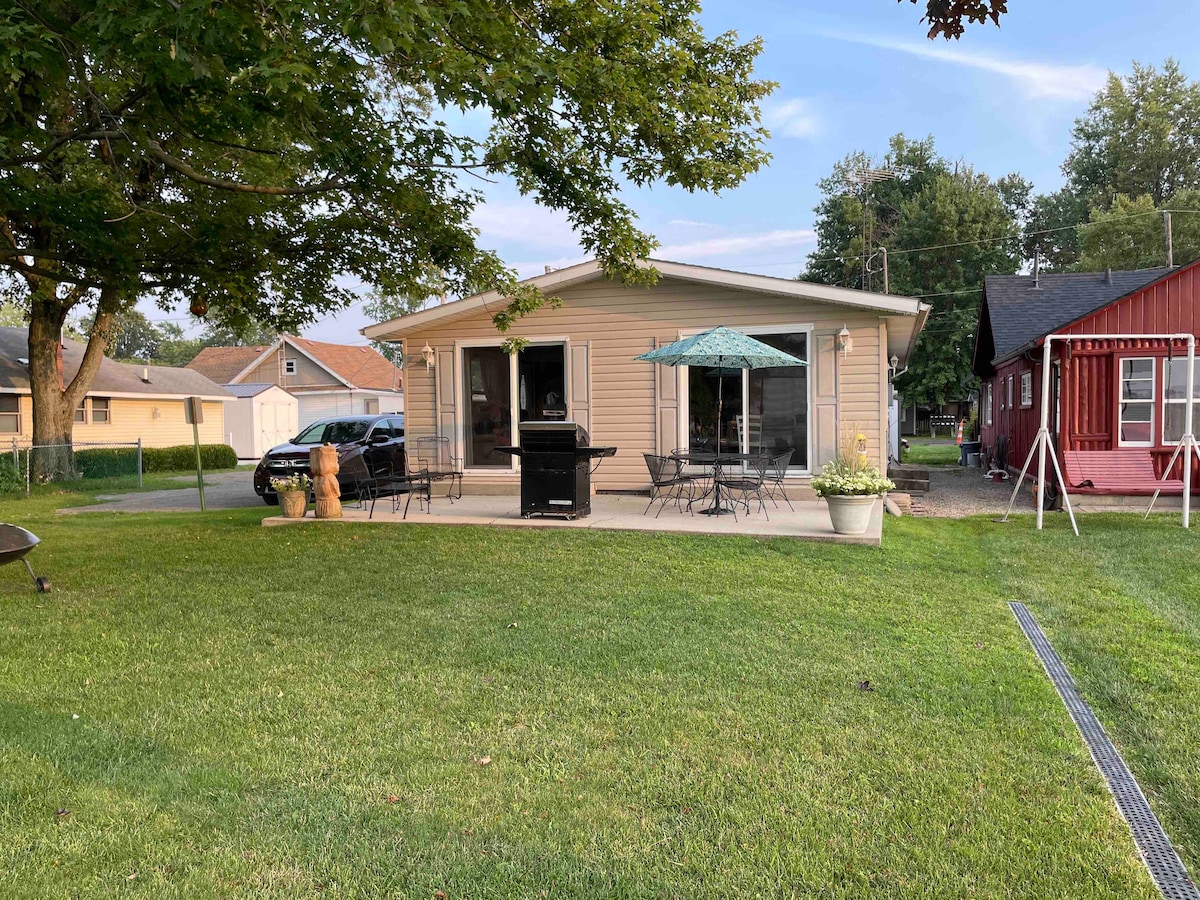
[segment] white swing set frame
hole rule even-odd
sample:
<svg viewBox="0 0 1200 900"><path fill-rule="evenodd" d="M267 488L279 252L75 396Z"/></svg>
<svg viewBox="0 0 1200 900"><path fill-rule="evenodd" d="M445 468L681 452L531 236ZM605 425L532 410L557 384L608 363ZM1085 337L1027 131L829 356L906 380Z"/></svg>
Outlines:
<svg viewBox="0 0 1200 900"><path fill-rule="evenodd" d="M1040 427L1015 484L1003 521L1007 521L1036 451L1038 458L1037 471L1036 526L1039 531L1043 528L1044 506L1041 494L1046 483L1046 459L1049 455L1067 514L1076 537L1079 532L1067 487L1049 434L1049 416L1052 343L1093 340L1164 340L1170 342L1169 346L1178 341L1187 342L1186 406L1184 432L1160 480L1165 482L1182 453L1183 461L1182 528L1190 528L1191 474L1191 461L1193 453L1200 459L1200 448L1193 433L1193 409L1196 402L1195 383L1196 336L1191 333L1133 334L1048 334L1044 340L1041 385ZM1144 517L1148 517L1161 491L1161 486L1153 495Z"/></svg>

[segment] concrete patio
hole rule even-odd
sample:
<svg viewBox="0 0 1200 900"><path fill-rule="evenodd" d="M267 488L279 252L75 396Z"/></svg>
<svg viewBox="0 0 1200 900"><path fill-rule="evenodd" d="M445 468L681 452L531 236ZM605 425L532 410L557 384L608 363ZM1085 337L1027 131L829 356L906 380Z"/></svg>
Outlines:
<svg viewBox="0 0 1200 900"><path fill-rule="evenodd" d="M647 498L635 495L599 495L592 498L592 515L582 519L569 520L548 517L522 518L519 512L519 498L514 495L497 496L469 495L453 502L435 492L430 512L421 509L414 497L406 521L403 517L403 507L393 513L391 499L380 499L370 521L389 524L458 525L580 529L778 537L880 546L882 531L882 502L876 502L868 532L861 535L839 535L833 531L825 503L811 501L793 501L795 512L784 505L777 509L768 505L769 520L760 511L749 515L713 517L679 511L669 504L656 519L657 505L645 516ZM343 506L343 518L339 520L316 520L311 506L303 519L285 519L279 515L263 519L263 526L301 525L320 522L367 523L369 511L350 503Z"/></svg>

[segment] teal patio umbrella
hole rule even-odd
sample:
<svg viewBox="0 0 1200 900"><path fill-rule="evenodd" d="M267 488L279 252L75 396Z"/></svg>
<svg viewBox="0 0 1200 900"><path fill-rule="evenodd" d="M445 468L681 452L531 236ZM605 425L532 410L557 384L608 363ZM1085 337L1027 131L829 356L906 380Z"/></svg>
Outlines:
<svg viewBox="0 0 1200 900"><path fill-rule="evenodd" d="M737 370L771 368L789 366L806 366L807 362L746 335L721 325L712 329L658 348L636 357L634 359L670 366L703 366L716 367L718 375L717 431L717 451L720 452L720 426L723 407L723 372L730 369Z"/></svg>

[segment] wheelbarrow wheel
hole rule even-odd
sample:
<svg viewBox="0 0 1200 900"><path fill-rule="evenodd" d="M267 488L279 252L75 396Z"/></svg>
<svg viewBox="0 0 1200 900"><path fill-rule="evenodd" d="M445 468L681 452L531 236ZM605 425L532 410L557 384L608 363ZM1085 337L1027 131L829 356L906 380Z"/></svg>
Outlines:
<svg viewBox="0 0 1200 900"><path fill-rule="evenodd" d="M51 583L49 579L44 577L37 577L35 580L36 588L38 593L51 593Z"/></svg>

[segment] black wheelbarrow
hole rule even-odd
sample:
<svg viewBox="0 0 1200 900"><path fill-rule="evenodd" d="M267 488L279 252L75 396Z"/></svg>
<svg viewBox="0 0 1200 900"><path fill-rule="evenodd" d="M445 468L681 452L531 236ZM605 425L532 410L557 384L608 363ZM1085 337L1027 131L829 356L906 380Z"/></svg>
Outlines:
<svg viewBox="0 0 1200 900"><path fill-rule="evenodd" d="M25 556L40 543L40 539L28 530L12 524L0 523L0 566L19 561L23 563L33 581L39 593L48 593L52 589L49 579L37 576Z"/></svg>

